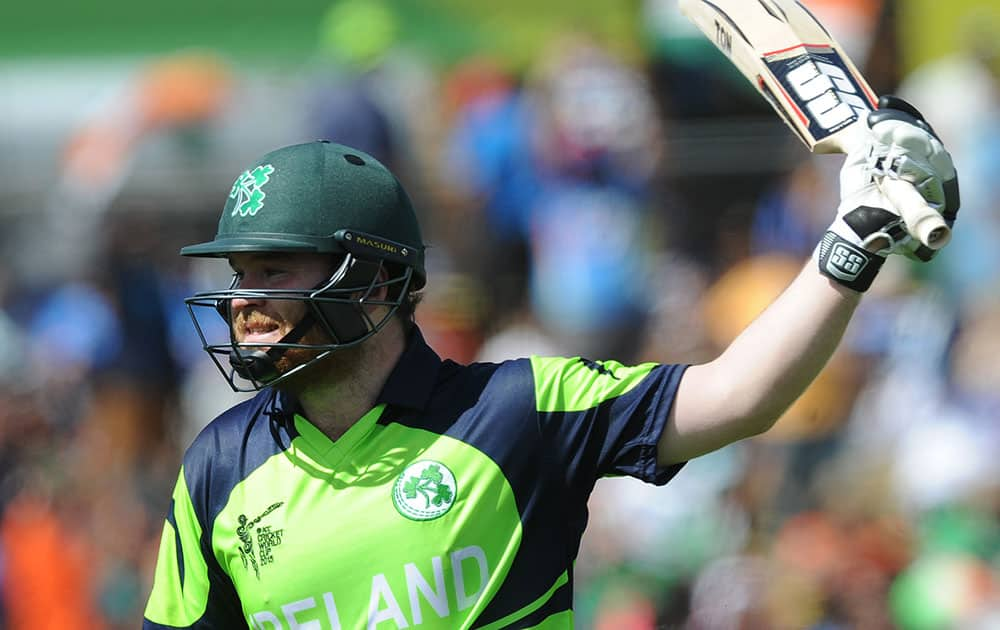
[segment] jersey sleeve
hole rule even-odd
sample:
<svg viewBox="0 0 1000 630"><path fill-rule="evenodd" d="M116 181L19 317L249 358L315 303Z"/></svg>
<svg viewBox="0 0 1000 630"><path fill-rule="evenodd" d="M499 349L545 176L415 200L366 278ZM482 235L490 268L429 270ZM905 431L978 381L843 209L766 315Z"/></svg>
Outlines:
<svg viewBox="0 0 1000 630"><path fill-rule="evenodd" d="M613 361L594 361L582 358L557 358L531 357L536 403L541 431L565 471L570 483L587 486L600 477L626 475L659 485L665 484L680 470L681 465L662 467L657 465L657 445L664 428L686 365L665 365L653 363L629 366Z"/></svg>
<svg viewBox="0 0 1000 630"><path fill-rule="evenodd" d="M183 467L176 484L162 534L152 590L145 612L143 630L186 628L195 629L246 627L246 622L242 617L240 607L230 580L221 570L207 545L205 528L199 520L190 495Z"/></svg>

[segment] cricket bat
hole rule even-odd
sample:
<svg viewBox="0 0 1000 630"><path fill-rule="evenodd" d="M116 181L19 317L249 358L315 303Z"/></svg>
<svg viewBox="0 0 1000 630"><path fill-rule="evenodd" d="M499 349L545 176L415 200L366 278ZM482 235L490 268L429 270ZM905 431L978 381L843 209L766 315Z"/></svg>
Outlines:
<svg viewBox="0 0 1000 630"><path fill-rule="evenodd" d="M877 108L878 98L836 40L802 3L792 0L679 0L680 9L733 63L764 97L811 151L818 153L846 153L860 138L860 128L869 112ZM885 177L877 183L903 219L910 234L930 249L939 249L948 243L952 234L940 213L928 204L912 185L904 180Z"/></svg>

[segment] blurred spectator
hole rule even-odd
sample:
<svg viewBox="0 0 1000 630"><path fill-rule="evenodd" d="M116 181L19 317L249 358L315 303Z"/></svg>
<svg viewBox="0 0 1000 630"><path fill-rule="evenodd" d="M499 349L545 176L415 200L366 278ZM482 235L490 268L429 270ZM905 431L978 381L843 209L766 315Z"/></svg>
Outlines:
<svg viewBox="0 0 1000 630"><path fill-rule="evenodd" d="M396 17L388 4L375 1L342 0L331 4L320 26L321 76L316 77L317 86L310 98L311 124L317 136L360 149L372 155L391 168L396 168L399 162L397 130L379 99L377 85L379 68L388 51L394 43L398 27Z"/></svg>
<svg viewBox="0 0 1000 630"><path fill-rule="evenodd" d="M644 322L647 310L648 255L656 243L655 225L649 212L651 187L660 149L655 105L644 78L592 42L575 36L556 40L530 74L522 91L510 91L502 81L488 82L460 115L452 139L452 175L482 206L493 245L490 250L527 251L530 305L542 326L580 353L603 356L635 352L633 331ZM507 302L520 303L519 296L508 296Z"/></svg>
<svg viewBox="0 0 1000 630"><path fill-rule="evenodd" d="M902 630L935 630L939 628L966 628L973 630L991 628L996 620L996 602L999 595L995 571L978 558L966 555L938 555L920 559L904 572L893 586L889 601L896 626ZM992 618L986 617L986 613L992 613Z"/></svg>
<svg viewBox="0 0 1000 630"><path fill-rule="evenodd" d="M997 292L1000 273L1000 249L995 246L1000 238L1000 194L995 184L1000 175L1000 12L985 5L962 16L955 38L961 48L952 54L918 67L901 83L900 94L918 104L950 149L956 163L961 165L962 222L976 228L954 231L955 242L935 260L935 265L924 272L949 296L963 303L974 302L979 294Z"/></svg>
<svg viewBox="0 0 1000 630"><path fill-rule="evenodd" d="M462 62L450 73L445 82L450 126L444 162L438 175L449 199L446 206L451 212L441 217L439 230L442 241L457 258L457 263L490 283L493 302L497 305L524 302L529 256L528 236L531 210L541 186L531 139L535 115L526 97L497 61L478 56ZM503 315L492 304L488 319Z"/></svg>
<svg viewBox="0 0 1000 630"><path fill-rule="evenodd" d="M537 69L531 84L539 118L532 134L541 177L541 192L532 202L529 232L531 247L531 294L533 308L548 330L555 331L581 353L592 356L631 356L635 351L635 331L644 325L649 309L650 252L659 244L651 210L652 183L661 150L658 119L648 84L643 77L588 40L570 37L556 41Z"/></svg>
<svg viewBox="0 0 1000 630"><path fill-rule="evenodd" d="M750 235L750 251L754 254L770 254L783 253L803 260L809 257L829 223L830 212L839 203L836 178L839 162L826 156L806 158L760 198L754 212Z"/></svg>
<svg viewBox="0 0 1000 630"><path fill-rule="evenodd" d="M145 141L158 134L196 128L218 115L229 96L230 76L226 66L212 54L180 53L159 58L140 67L134 76L128 78L115 96L102 103L88 104L93 110L79 123L61 150L59 172L53 174L35 221L23 226L23 234L12 244L18 254L10 260L20 275L35 283L58 282L99 264L100 253L107 245L102 227L112 203L124 186Z"/></svg>
<svg viewBox="0 0 1000 630"><path fill-rule="evenodd" d="M45 500L39 497L21 496L6 508L0 527L0 538L4 551L4 587L3 598L7 623L11 629L25 628L56 629L83 627L98 630L104 627L97 610L92 569L96 563L93 550L86 538L87 530L62 521Z"/></svg>

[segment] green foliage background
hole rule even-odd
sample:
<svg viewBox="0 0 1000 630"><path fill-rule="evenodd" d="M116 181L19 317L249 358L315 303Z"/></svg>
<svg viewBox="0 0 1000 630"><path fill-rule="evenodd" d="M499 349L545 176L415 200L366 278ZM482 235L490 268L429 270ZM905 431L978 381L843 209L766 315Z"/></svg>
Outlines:
<svg viewBox="0 0 1000 630"><path fill-rule="evenodd" d="M187 48L209 48L235 58L295 62L311 57L317 49L320 22L332 3L328 0L181 0L138 2L132 0L52 0L43 3L15 2L5 5L0 25L0 59L104 56L113 55L155 55ZM553 33L575 27L583 28L618 46L624 54L636 53L639 0L506 0L499 2L464 0L390 0L386 3L397 13L401 42L421 49L433 59L445 64L475 51L494 52L514 64L526 63Z"/></svg>
<svg viewBox="0 0 1000 630"><path fill-rule="evenodd" d="M1000 0L898 0L899 32L904 71L910 71L924 63L961 49L969 42L970 25L980 29L981 36L992 39L1000 52Z"/></svg>
<svg viewBox="0 0 1000 630"><path fill-rule="evenodd" d="M210 49L237 60L297 64L317 56L321 22L335 0L152 0L143 3L132 0L50 0L46 3L17 0L5 4L0 16L0 60L159 55L189 48ZM554 33L574 29L594 34L624 57L634 59L645 48L641 0L384 0L398 18L400 43L419 50L443 66L474 52L491 53L516 68L528 64ZM976 24L1000 43L1000 0L896 0L903 69L907 72L925 62L959 49L968 41L968 24Z"/></svg>

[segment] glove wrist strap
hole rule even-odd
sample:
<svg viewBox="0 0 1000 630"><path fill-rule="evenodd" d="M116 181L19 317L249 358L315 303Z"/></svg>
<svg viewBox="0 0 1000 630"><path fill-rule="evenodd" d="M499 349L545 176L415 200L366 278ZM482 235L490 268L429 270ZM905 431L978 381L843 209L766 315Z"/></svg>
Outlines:
<svg viewBox="0 0 1000 630"><path fill-rule="evenodd" d="M818 247L817 256L819 271L844 286L858 292L865 292L871 285L884 262L885 258L848 241L832 231L827 231Z"/></svg>

